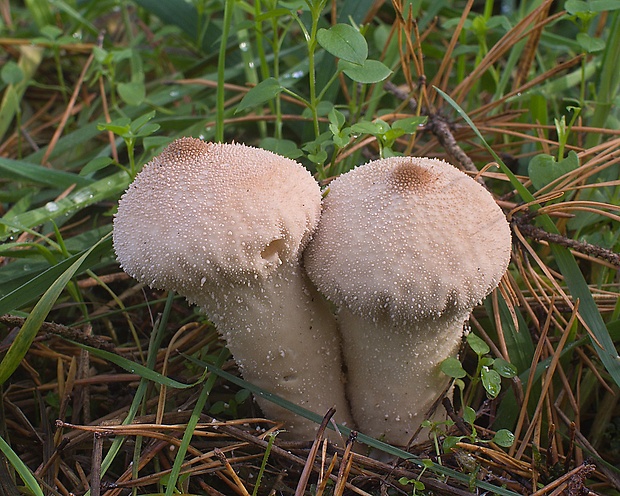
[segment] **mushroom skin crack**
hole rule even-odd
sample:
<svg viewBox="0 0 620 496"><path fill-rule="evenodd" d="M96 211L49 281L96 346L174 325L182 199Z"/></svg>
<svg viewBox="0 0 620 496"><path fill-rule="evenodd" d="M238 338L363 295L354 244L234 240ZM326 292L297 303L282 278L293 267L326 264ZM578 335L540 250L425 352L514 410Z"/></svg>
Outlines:
<svg viewBox="0 0 620 496"><path fill-rule="evenodd" d="M330 183L318 229L305 252L304 261L308 275L322 293L337 306L347 374L347 387L354 419L360 431L398 445L405 445L449 383L449 379L439 371L440 363L448 357L456 355L463 335L463 325L475 305L497 286L508 265L511 248L510 229L503 213L489 193L475 181L446 162L435 159L411 157L394 157L368 163L344 174Z"/></svg>
<svg viewBox="0 0 620 496"><path fill-rule="evenodd" d="M296 162L267 151L239 144L215 144L192 138L182 138L173 142L143 168L122 197L114 221L114 248L123 269L134 278L154 288L176 291L203 310L224 337L246 380L322 416L335 405L337 421L352 425L343 384L339 337L335 320L322 296L312 286L299 263L302 252L318 223L321 206L321 189L308 171ZM256 398L267 417L284 421L290 437L309 439L314 438L317 425L261 398Z"/></svg>

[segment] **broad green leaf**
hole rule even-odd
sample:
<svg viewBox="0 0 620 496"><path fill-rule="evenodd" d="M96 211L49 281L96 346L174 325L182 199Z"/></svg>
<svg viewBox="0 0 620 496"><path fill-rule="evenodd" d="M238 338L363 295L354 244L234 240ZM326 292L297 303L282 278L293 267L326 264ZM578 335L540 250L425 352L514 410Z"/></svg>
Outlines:
<svg viewBox="0 0 620 496"><path fill-rule="evenodd" d="M80 172L81 177L102 169L114 162L110 157L102 156L103 157L98 157L92 160L85 165Z"/></svg>
<svg viewBox="0 0 620 496"><path fill-rule="evenodd" d="M516 367L502 358L496 358L493 363L493 369L501 376L507 378L511 378L517 375L518 371Z"/></svg>
<svg viewBox="0 0 620 496"><path fill-rule="evenodd" d="M142 115L138 117L134 120L130 122L130 129L132 133L136 135L140 132L144 132L144 128L150 120L152 120L156 115L156 111L152 111Z"/></svg>
<svg viewBox="0 0 620 496"><path fill-rule="evenodd" d="M456 448L457 443L458 443L462 440L462 436L446 436L444 440L442 445L444 453L448 453Z"/></svg>
<svg viewBox="0 0 620 496"><path fill-rule="evenodd" d="M476 418L476 413L474 409L469 406L465 406L463 410L463 420L468 424L472 426L474 425Z"/></svg>
<svg viewBox="0 0 620 496"><path fill-rule="evenodd" d="M425 124L427 120L427 116L416 116L397 120L392 123L392 129L401 129L407 134L412 134L416 132L421 125Z"/></svg>
<svg viewBox="0 0 620 496"><path fill-rule="evenodd" d="M341 70L353 81L365 84L370 84L377 83L386 79L392 72L389 68L379 61L370 59L366 59L361 66L357 65L341 60L338 63L339 70Z"/></svg>
<svg viewBox="0 0 620 496"><path fill-rule="evenodd" d="M118 93L121 99L127 104L132 106L136 106L142 104L146 96L146 89L144 83L140 82L128 82L126 83L119 83L117 87Z"/></svg>
<svg viewBox="0 0 620 496"><path fill-rule="evenodd" d="M356 123L351 126L351 131L354 133L363 134L378 135L383 132L383 127L379 123L367 121L361 121Z"/></svg>
<svg viewBox="0 0 620 496"><path fill-rule="evenodd" d="M450 377L455 378L464 378L467 374L463 367L461 363L456 357L450 357L441 362L440 368L443 373Z"/></svg>
<svg viewBox="0 0 620 496"><path fill-rule="evenodd" d="M278 94L284 90L284 87L274 77L269 77L257 85L248 92L239 103L235 111L237 113L247 109L255 107L260 105L275 98Z"/></svg>
<svg viewBox="0 0 620 496"><path fill-rule="evenodd" d="M285 139L279 139L268 137L261 140L260 144L261 148L271 151L278 154L292 159L296 159L304 155L303 154L295 142Z"/></svg>
<svg viewBox="0 0 620 496"><path fill-rule="evenodd" d="M514 434L510 431L506 429L499 429L493 437L492 441L500 446L507 448L513 445L515 440Z"/></svg>
<svg viewBox="0 0 620 496"><path fill-rule="evenodd" d="M481 377L483 386L487 393L490 398L496 398L501 390L501 376L494 370L487 367L482 367L481 372Z"/></svg>
<svg viewBox="0 0 620 496"><path fill-rule="evenodd" d="M7 84L16 84L21 82L24 78L24 73L17 63L13 61L9 61L5 63L0 71L0 78Z"/></svg>
<svg viewBox="0 0 620 496"><path fill-rule="evenodd" d="M46 26L41 27L40 32L42 35L50 40L55 40L60 37L63 33L61 29L54 25L46 25Z"/></svg>
<svg viewBox="0 0 620 496"><path fill-rule="evenodd" d="M483 340L473 333L469 333L466 338L467 342L476 355L482 356L490 352L490 348Z"/></svg>
<svg viewBox="0 0 620 496"><path fill-rule="evenodd" d="M318 30L317 37L317 41L327 52L340 59L360 66L366 61L368 54L368 46L366 41L359 31L350 25L346 24L337 24L327 29L322 28Z"/></svg>
<svg viewBox="0 0 620 496"><path fill-rule="evenodd" d="M123 117L114 120L108 123L103 122L97 124L97 129L100 131L110 131L115 134L119 136L126 136L130 134L131 128L131 120L127 117Z"/></svg>
<svg viewBox="0 0 620 496"><path fill-rule="evenodd" d="M579 159L576 153L571 150L565 158L559 162L553 156L545 154L540 154L533 157L530 161L528 167L528 173L534 187L538 190L567 173L579 168Z"/></svg>
<svg viewBox="0 0 620 496"><path fill-rule="evenodd" d="M595 38L586 33L577 33L576 40L586 53L594 53L602 50L606 47L605 41L599 38Z"/></svg>
<svg viewBox="0 0 620 496"><path fill-rule="evenodd" d="M600 13L600 12L616 10L620 9L620 2L617 0L592 0L588 1L574 0L566 0L564 7L570 15Z"/></svg>

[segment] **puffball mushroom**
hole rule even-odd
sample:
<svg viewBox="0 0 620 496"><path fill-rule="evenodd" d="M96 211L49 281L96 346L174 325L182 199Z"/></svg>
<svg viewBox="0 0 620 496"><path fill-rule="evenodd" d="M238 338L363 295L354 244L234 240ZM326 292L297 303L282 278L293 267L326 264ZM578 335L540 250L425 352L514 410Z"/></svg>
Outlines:
<svg viewBox="0 0 620 496"><path fill-rule="evenodd" d="M267 151L239 144L215 144L192 138L181 138L170 144L140 172L122 197L114 221L113 244L122 268L135 279L155 288L176 291L205 312L224 337L246 380L321 415L336 406L338 422L351 423L343 385L339 337L335 320L322 296L316 292L299 265L301 254L318 222L321 208L321 189L309 172L296 162ZM314 438L317 425L267 401L256 398L267 417L284 421L288 430L297 438Z"/></svg>
<svg viewBox="0 0 620 496"><path fill-rule="evenodd" d="M393 157L368 163L341 176L330 183L318 229L304 254L306 272L321 292L337 306L347 374L347 386L353 417L360 431L398 445L405 445L449 383L449 378L440 372L440 362L457 353L462 337L464 324L474 306L497 286L508 265L511 248L511 234L505 216L492 197L480 184L444 161L429 158Z"/></svg>

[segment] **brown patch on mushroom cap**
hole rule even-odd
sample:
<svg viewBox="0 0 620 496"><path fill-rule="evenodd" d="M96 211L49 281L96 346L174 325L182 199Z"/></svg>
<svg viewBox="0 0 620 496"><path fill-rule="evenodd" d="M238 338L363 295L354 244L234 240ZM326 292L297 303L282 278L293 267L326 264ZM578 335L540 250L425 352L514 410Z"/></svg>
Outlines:
<svg viewBox="0 0 620 496"><path fill-rule="evenodd" d="M509 262L511 245L510 230L503 213L489 193L475 181L446 162L436 159L409 157L395 157L368 163L341 176L331 183L317 232L304 255L306 271L321 292L339 306L346 306L352 313L366 318L388 320L398 325L423 319L455 316L461 319L497 285Z"/></svg>
<svg viewBox="0 0 620 496"><path fill-rule="evenodd" d="M318 221L320 213L320 189L310 173L296 162L264 150L239 144L223 144L207 143L195 138L182 138L175 141L144 167L121 199L114 223L114 248L124 270L140 281L157 288L176 290L193 300L192 295L216 279L237 283L267 277L282 264L298 260Z"/></svg>
<svg viewBox="0 0 620 496"><path fill-rule="evenodd" d="M389 172L387 176L387 183L396 190L404 192L411 191L429 191L433 186L437 179L437 175L427 168L421 166L417 163L408 159L404 159L399 161L395 161L394 166Z"/></svg>

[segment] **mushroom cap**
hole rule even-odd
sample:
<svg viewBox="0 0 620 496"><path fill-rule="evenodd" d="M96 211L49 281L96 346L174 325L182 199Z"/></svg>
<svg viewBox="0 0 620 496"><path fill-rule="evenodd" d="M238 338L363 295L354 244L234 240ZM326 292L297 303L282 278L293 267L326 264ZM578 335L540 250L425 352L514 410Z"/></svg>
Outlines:
<svg viewBox="0 0 620 496"><path fill-rule="evenodd" d="M438 159L409 157L392 157L371 162L342 175L330 183L318 229L304 254L305 267L309 276L324 295L338 306L345 306L356 315L374 319L388 319L395 325L427 319L460 317L464 319L475 305L497 286L509 263L511 247L511 234L505 216L489 192L474 180L444 161Z"/></svg>
<svg viewBox="0 0 620 496"><path fill-rule="evenodd" d="M231 285L266 278L284 263L298 261L319 220L321 204L320 188L309 172L297 162L264 150L239 144L218 144L187 137L173 142L143 168L121 198L114 222L113 242L116 253L123 269L136 279L158 289L175 290L194 302L203 285L224 280Z"/></svg>

